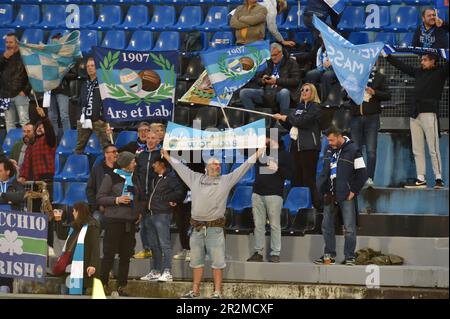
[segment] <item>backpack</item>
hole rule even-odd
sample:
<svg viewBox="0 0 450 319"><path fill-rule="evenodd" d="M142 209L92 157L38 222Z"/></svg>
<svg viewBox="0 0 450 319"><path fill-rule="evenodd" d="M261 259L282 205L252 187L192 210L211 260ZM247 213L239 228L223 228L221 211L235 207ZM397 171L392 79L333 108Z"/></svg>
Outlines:
<svg viewBox="0 0 450 319"><path fill-rule="evenodd" d="M202 48L201 33L198 31L192 31L194 32L190 32L185 36L183 44L182 51L187 52L199 51L203 49Z"/></svg>

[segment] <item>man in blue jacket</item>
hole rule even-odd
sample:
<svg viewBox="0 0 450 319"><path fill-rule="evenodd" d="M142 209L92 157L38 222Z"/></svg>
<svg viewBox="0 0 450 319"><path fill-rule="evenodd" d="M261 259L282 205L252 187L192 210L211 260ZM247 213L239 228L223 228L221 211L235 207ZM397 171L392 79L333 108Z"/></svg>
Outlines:
<svg viewBox="0 0 450 319"><path fill-rule="evenodd" d="M317 185L319 194L324 197L324 206L322 226L322 232L325 243L324 255L313 262L317 264L335 264L336 250L335 227L335 217L334 213L336 206L340 209L343 217L345 242L344 247L345 265L355 265L356 233L356 206L355 208L356 196L364 185L367 179L366 167L361 153L356 144L347 137L342 135L342 131L332 126L326 133L329 145L324 156L324 167L318 179Z"/></svg>

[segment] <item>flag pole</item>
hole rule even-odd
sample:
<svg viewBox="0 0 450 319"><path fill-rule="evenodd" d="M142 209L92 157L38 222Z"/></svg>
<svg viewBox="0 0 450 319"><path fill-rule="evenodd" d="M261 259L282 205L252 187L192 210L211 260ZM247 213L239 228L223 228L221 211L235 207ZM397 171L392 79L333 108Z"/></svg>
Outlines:
<svg viewBox="0 0 450 319"><path fill-rule="evenodd" d="M298 26L300 29L301 20L299 19L301 19L300 15L301 11L300 5L301 7L301 2L302 1L298 0L298 14L297 12L298 16Z"/></svg>
<svg viewBox="0 0 450 319"><path fill-rule="evenodd" d="M231 127L227 116L224 110L224 107L221 100L219 95L217 95L217 98L220 105L219 107L220 107L224 117L226 123L229 129L231 129Z"/></svg>
<svg viewBox="0 0 450 319"><path fill-rule="evenodd" d="M35 93L33 89L32 91L36 104L37 107L40 107Z"/></svg>
<svg viewBox="0 0 450 319"><path fill-rule="evenodd" d="M234 107L226 106L221 107L221 106L217 106L215 107L220 107L223 109L224 108L236 110L252 113L259 114L265 116L272 117L273 119L274 115L272 114L263 112L252 110L247 109L243 108Z"/></svg>

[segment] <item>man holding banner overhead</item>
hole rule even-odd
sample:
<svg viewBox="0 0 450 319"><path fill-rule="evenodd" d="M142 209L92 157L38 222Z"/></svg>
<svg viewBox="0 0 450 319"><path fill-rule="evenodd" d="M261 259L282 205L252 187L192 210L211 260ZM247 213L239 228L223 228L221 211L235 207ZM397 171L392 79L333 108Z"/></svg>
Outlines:
<svg viewBox="0 0 450 319"><path fill-rule="evenodd" d="M191 250L190 261L190 267L193 268L193 281L192 290L183 296L182 298L191 299L200 297L200 286L203 275L205 263L205 251L211 257L214 281L214 292L211 299L221 299L222 280L223 270L226 266L225 259L225 241L224 234L226 201L231 190L238 181L249 170L259 157L265 152L265 148L261 148L245 162L230 174L221 176L221 165L219 160L211 157L208 161L205 174L198 173L194 172L188 168L177 159L171 157L167 151L163 149L161 152L165 159L169 161L175 171L190 189L192 202L191 215L191 225L193 228L190 237L190 246Z"/></svg>

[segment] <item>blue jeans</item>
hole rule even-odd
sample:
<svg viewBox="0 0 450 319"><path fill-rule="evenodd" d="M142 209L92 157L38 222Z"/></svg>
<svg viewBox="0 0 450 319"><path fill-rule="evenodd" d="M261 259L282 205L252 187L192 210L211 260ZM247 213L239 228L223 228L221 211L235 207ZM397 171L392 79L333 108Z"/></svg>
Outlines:
<svg viewBox="0 0 450 319"><path fill-rule="evenodd" d="M63 132L71 129L69 115L69 97L63 94L57 94L51 96L50 105L48 112L48 114L55 132L56 136L60 136L63 134L59 134L58 115L58 108L59 110L59 115L60 115Z"/></svg>
<svg viewBox="0 0 450 319"><path fill-rule="evenodd" d="M378 133L380 126L380 118L379 114L371 114L373 115L355 116L353 117L351 123L351 139L357 144L361 151L364 144L366 146L367 162L367 169L368 177L372 179L374 178L375 170L376 166L377 148L377 143Z"/></svg>
<svg viewBox="0 0 450 319"><path fill-rule="evenodd" d="M140 234L142 245L144 250L150 250L149 234L148 233L147 224L146 219L151 217L150 216L149 214L144 214L141 220L140 225Z"/></svg>
<svg viewBox="0 0 450 319"><path fill-rule="evenodd" d="M207 253L210 257L212 262L211 267L213 269L223 269L226 267L225 256L225 241L223 228L217 227L208 227L198 231L194 229L192 232L190 239L190 268L203 268L205 265L205 254Z"/></svg>
<svg viewBox="0 0 450 319"><path fill-rule="evenodd" d="M356 213L354 200L346 200L337 204L342 212L345 233L344 234L345 241L344 248L344 253L345 259L355 258L356 238ZM333 203L324 206L322 226L322 232L325 244L324 254L329 254L334 257L336 256L335 222L335 216L334 212L335 204Z"/></svg>
<svg viewBox="0 0 450 319"><path fill-rule="evenodd" d="M172 262L172 253L170 233L170 225L172 217L172 214L155 214L146 216L145 222L147 227L149 241L152 252L152 258L150 261L150 269L158 271L171 270ZM151 264L153 260L153 268Z"/></svg>
<svg viewBox="0 0 450 319"><path fill-rule="evenodd" d="M263 196L253 193L252 196L252 209L255 226L254 235L255 233L255 251L262 255L264 250L265 244L266 221L268 216L271 229L271 255L279 256L281 249L281 232L280 219L283 202L282 197L276 195L270 196Z"/></svg>
<svg viewBox="0 0 450 319"><path fill-rule="evenodd" d="M255 110L255 103L259 104L263 104L264 89L242 89L239 94L242 103L246 109ZM276 100L280 107L280 112L283 114L288 114L290 105L290 92L287 88L283 88L278 92L276 96Z"/></svg>
<svg viewBox="0 0 450 319"><path fill-rule="evenodd" d="M30 121L29 116L29 97L19 95L11 99L11 104L9 108L5 112L5 122L7 131L16 128L17 118L18 114L18 118L21 128Z"/></svg>

